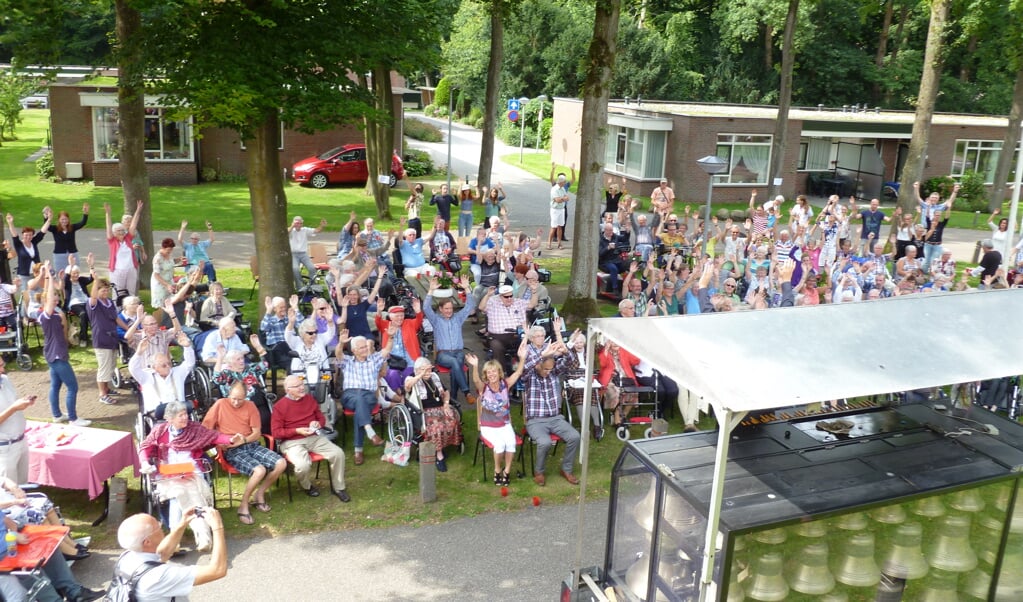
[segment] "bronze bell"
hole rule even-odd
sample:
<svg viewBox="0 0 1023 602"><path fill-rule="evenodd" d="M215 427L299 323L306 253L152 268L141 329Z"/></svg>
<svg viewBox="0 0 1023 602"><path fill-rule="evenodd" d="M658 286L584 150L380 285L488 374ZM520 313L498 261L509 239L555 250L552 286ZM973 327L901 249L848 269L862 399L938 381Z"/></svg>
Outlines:
<svg viewBox="0 0 1023 602"><path fill-rule="evenodd" d="M1016 498L1014 506L1011 513L1010 528L1010 533L1023 533L1023 489L1016 492ZM1009 502L1012 492L1012 486L1004 486L999 488L994 501L995 507L1003 512L1007 512Z"/></svg>
<svg viewBox="0 0 1023 602"><path fill-rule="evenodd" d="M633 516L639 525L648 533L652 533L656 520L654 514L655 504L657 496L657 480L652 478L648 493L635 505L633 512Z"/></svg>
<svg viewBox="0 0 1023 602"><path fill-rule="evenodd" d="M977 489L976 488L956 492L952 495L949 502L949 506L962 512L973 513L979 512L984 509L985 503Z"/></svg>
<svg viewBox="0 0 1023 602"><path fill-rule="evenodd" d="M728 586L728 592L726 602L742 602L745 598L745 592L738 580L739 573L741 572L741 568L737 563L733 562L730 572L730 576Z"/></svg>
<svg viewBox="0 0 1023 602"><path fill-rule="evenodd" d="M989 512L979 515L973 529L973 539L975 551L979 559L990 566L994 565L999 554L1004 526L1004 517Z"/></svg>
<svg viewBox="0 0 1023 602"><path fill-rule="evenodd" d="M828 533L827 527L824 521L820 520L816 520L814 521L802 522L793 529L793 532L796 536L808 538L818 538L825 537Z"/></svg>
<svg viewBox="0 0 1023 602"><path fill-rule="evenodd" d="M1011 541L1009 547L1012 551L1004 554L996 588L995 601L1014 601L1023 600L1023 550L1021 550L1021 543L1017 540L1013 545Z"/></svg>
<svg viewBox="0 0 1023 602"><path fill-rule="evenodd" d="M750 575L745 582L744 587L748 598L765 602L779 602L784 600L788 597L790 590L782 574L783 566L782 554L778 552L766 552L753 561Z"/></svg>
<svg viewBox="0 0 1023 602"><path fill-rule="evenodd" d="M936 518L942 516L946 513L946 509L937 496L933 496L916 501L913 507L912 513L919 516L927 518Z"/></svg>
<svg viewBox="0 0 1023 602"><path fill-rule="evenodd" d="M987 600L989 597L992 576L988 568L981 566L967 574L963 575L963 582L959 592L971 600Z"/></svg>
<svg viewBox="0 0 1023 602"><path fill-rule="evenodd" d="M874 559L875 545L875 537L871 532L861 531L853 534L844 545L841 556L836 559L833 565L833 574L838 582L854 587L867 587L876 585L880 580L880 571Z"/></svg>
<svg viewBox="0 0 1023 602"><path fill-rule="evenodd" d="M881 564L881 569L883 573L891 577L907 580L920 578L928 574L929 566L923 554L921 547L923 531L922 526L915 522L909 522L898 526L894 533L890 547Z"/></svg>
<svg viewBox="0 0 1023 602"><path fill-rule="evenodd" d="M666 493L662 506L663 520L681 532L697 523L699 516L693 512L684 499L665 488ZM657 494L657 480L652 480L649 491L635 507L633 511L633 516L639 525L649 533L653 531L655 522L654 511Z"/></svg>
<svg viewBox="0 0 1023 602"><path fill-rule="evenodd" d="M803 547L795 557L789 563L787 574L788 583L792 590L800 593L812 595L820 595L830 592L835 586L835 580L828 567L828 545L823 542L814 542Z"/></svg>
<svg viewBox="0 0 1023 602"><path fill-rule="evenodd" d="M973 570L977 565L978 559L970 544L970 519L968 515L948 515L942 519L936 532L926 551L926 557L929 564L934 568L954 573L959 573Z"/></svg>
<svg viewBox="0 0 1023 602"><path fill-rule="evenodd" d="M835 590L826 594L825 594L818 599L818 602L848 602L849 599L848 594L843 591Z"/></svg>
<svg viewBox="0 0 1023 602"><path fill-rule="evenodd" d="M647 600L647 582L649 566L649 556L644 554L634 562L626 572L625 580L626 584L636 597L642 600ZM684 576L682 564L677 554L665 553L660 554L657 572L661 579L673 589ZM655 601L665 601L669 599L665 593L658 588L656 594Z"/></svg>
<svg viewBox="0 0 1023 602"><path fill-rule="evenodd" d="M785 529L781 528L777 528L754 533L750 536L753 540L761 544L772 545L779 545L785 542L787 537Z"/></svg>
<svg viewBox="0 0 1023 602"><path fill-rule="evenodd" d="M886 524L895 525L905 522L907 515L906 511L901 504L894 504L877 509L870 515L875 521Z"/></svg>
<svg viewBox="0 0 1023 602"><path fill-rule="evenodd" d="M939 570L932 570L926 578L919 583L924 584L923 589L919 591L917 595L911 598L920 602L959 602L957 590L957 578L955 574Z"/></svg>
<svg viewBox="0 0 1023 602"><path fill-rule="evenodd" d="M859 531L864 529L868 526L868 522L866 516L863 512L855 512L841 516L836 519L834 526L839 529L851 531Z"/></svg>

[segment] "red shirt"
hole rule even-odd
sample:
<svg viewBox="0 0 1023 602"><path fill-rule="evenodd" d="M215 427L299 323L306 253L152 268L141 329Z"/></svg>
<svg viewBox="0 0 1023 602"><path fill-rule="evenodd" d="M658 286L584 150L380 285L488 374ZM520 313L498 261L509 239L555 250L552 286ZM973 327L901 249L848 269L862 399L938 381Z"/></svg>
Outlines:
<svg viewBox="0 0 1023 602"><path fill-rule="evenodd" d="M302 398L295 400L285 396L278 400L274 405L271 417L271 434L278 441L304 438L306 436L296 432L296 428L308 428L311 422L316 421L322 425L327 422L314 397L307 393Z"/></svg>

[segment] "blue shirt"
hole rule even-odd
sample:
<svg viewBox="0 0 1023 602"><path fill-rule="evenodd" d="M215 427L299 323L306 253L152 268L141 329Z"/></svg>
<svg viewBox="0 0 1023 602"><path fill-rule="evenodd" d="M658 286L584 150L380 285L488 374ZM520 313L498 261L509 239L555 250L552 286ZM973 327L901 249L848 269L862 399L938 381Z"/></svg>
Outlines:
<svg viewBox="0 0 1023 602"><path fill-rule="evenodd" d="M464 343L462 333L462 328L465 321L475 308L477 302L474 295L467 295L466 305L460 310L454 313L450 318L446 318L437 313L432 306L432 295L428 294L423 305L423 312L433 327L435 347L438 351L449 351L460 350L464 348Z"/></svg>
<svg viewBox="0 0 1023 602"><path fill-rule="evenodd" d="M208 240L196 243L184 242L183 245L184 252L190 266L196 266L201 260L208 263L211 261L208 255L207 250L212 243Z"/></svg>
<svg viewBox="0 0 1023 602"><path fill-rule="evenodd" d="M406 240L401 242L399 247L403 266L409 268L414 268L421 267L426 264L422 249L424 242L423 238L419 238L410 243Z"/></svg>

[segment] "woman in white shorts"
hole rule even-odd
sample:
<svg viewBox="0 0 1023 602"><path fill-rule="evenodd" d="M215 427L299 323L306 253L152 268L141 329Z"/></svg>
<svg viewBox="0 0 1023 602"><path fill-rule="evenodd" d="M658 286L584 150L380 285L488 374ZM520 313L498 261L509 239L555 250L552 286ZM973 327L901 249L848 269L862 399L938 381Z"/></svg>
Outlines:
<svg viewBox="0 0 1023 602"><path fill-rule="evenodd" d="M517 370L506 378L501 363L495 360L487 361L483 367L483 378L479 375L478 358L469 352L465 357L466 361L472 368L472 376L478 391L479 406L478 413L479 435L492 446L494 455L494 484L499 486L511 484L509 476L514 458L516 446L516 440L511 421L509 392L521 375L524 361L520 361Z"/></svg>

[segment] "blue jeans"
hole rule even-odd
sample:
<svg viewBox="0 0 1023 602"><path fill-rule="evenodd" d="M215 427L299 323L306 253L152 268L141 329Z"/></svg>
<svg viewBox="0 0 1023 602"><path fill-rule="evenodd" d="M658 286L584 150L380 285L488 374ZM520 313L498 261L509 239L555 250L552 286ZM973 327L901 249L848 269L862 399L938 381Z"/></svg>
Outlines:
<svg viewBox="0 0 1023 602"><path fill-rule="evenodd" d="M66 402L68 417L72 422L78 419L76 412L76 403L78 388L78 382L74 372L69 362L65 360L57 360L49 363L51 381L50 385L49 398L51 413L54 418L61 418L61 412L59 401L59 395L62 384L67 387Z"/></svg>
<svg viewBox="0 0 1023 602"><path fill-rule="evenodd" d="M606 292L613 292L619 290L620 286L619 277L619 268L616 261L606 262L607 263L600 264L600 269L608 273L609 276L606 288Z"/></svg>
<svg viewBox="0 0 1023 602"><path fill-rule="evenodd" d="M216 272L214 267L211 261L204 261L203 272L210 283L216 281ZM195 270L199 264L189 265L188 272L190 273Z"/></svg>
<svg viewBox="0 0 1023 602"><path fill-rule="evenodd" d="M926 273L930 273L931 264L936 259L940 259L943 250L941 244L935 244L925 243L924 248L924 254L922 270Z"/></svg>
<svg viewBox="0 0 1023 602"><path fill-rule="evenodd" d="M460 212L458 219L458 236L470 236L473 225L473 217L472 213L464 213Z"/></svg>
<svg viewBox="0 0 1023 602"><path fill-rule="evenodd" d="M354 432L354 447L358 450L362 450L365 434L364 427L372 422L371 410L377 405L376 391L352 388L343 390L341 401L344 408L355 411Z"/></svg>
<svg viewBox="0 0 1023 602"><path fill-rule="evenodd" d="M463 350L458 350L454 351L437 351L436 364L449 369L452 386L451 387L451 399L457 399L458 393L466 394L469 390L469 386L464 368L464 359L465 355Z"/></svg>

